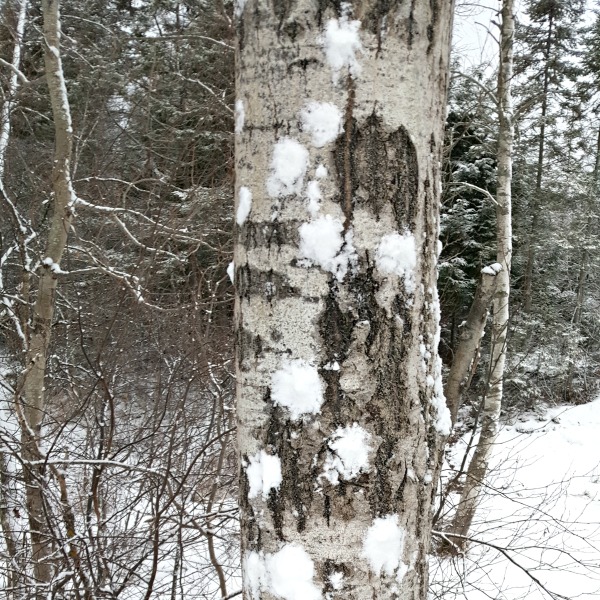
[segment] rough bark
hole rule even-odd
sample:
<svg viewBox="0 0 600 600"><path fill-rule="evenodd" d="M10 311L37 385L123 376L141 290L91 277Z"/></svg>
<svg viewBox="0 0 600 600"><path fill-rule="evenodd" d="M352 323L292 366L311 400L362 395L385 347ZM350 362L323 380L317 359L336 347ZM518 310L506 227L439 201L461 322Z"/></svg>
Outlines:
<svg viewBox="0 0 600 600"><path fill-rule="evenodd" d="M467 535L473 519L485 476L487 472L490 453L497 435L502 400L504 371L506 359L507 333L509 318L509 301L512 248L511 208L512 154L514 131L512 109L511 86L513 61L514 9L513 0L503 0L502 15L498 88L499 134L497 161L498 165L497 196L497 262L503 267L497 276L497 288L493 304L492 343L488 388L484 400L481 418L481 429L479 441L468 469L465 484L455 518L450 530L461 536ZM460 549L466 542L465 538L457 537L454 541Z"/></svg>
<svg viewBox="0 0 600 600"><path fill-rule="evenodd" d="M453 425L456 421L458 411L460 407L465 384L473 363L477 357L487 318L489 306L496 291L497 283L497 273L493 267L488 267L492 272L482 271L481 278L479 283L465 323L462 327L444 390Z"/></svg>
<svg viewBox="0 0 600 600"><path fill-rule="evenodd" d="M238 4L237 72L238 122L236 144L236 197L253 195L248 219L239 218L235 251L238 439L241 467L240 503L245 599L288 597L277 585L278 560L287 554L305 558L291 567L303 580L305 598L379 598L426 599L427 561L439 448L451 425L441 388L441 362L438 357L439 315L436 281L440 165L447 81L452 2L421 0L398 2L362 1L346 5L330 2L252 0ZM298 386L320 384L319 408L294 415L281 398L281 383L294 367L305 376ZM343 126L323 143L316 142L302 113L310 102L332 103ZM368 462L351 474L340 465L344 455L334 450L341 431L352 427L366 437ZM337 71L326 51L328 34L340 29L349 34L353 27L361 43ZM298 165L307 160L307 170L283 186L271 169L275 147L295 148ZM383 238L414 247L414 264L390 271L384 264ZM394 548L384 566L365 553L365 541L381 525ZM320 247L331 244L330 260L321 260L306 250L307 228L319 224L328 227L329 234L319 240ZM256 488L256 474L266 456L281 466L281 483ZM317 188L321 197L318 207L314 201ZM314 199L307 212L307 193Z"/></svg>
<svg viewBox="0 0 600 600"><path fill-rule="evenodd" d="M42 458L41 443L41 428L46 406L44 381L46 372L46 363L51 334L51 326L55 305L55 298L61 260L72 221L75 198L71 183L70 164L72 149L72 128L67 93L60 55L60 25L58 0L42 0L45 69L55 127L55 150L52 176L53 190L53 211L45 251L40 268L38 288L29 331L25 370L20 387L19 401L22 431L22 456L24 460L24 467L34 575L38 587L36 597L46 597L47 593L43 586L50 583L53 577L52 550L52 533L44 505L44 466L28 466L28 461L38 461Z"/></svg>

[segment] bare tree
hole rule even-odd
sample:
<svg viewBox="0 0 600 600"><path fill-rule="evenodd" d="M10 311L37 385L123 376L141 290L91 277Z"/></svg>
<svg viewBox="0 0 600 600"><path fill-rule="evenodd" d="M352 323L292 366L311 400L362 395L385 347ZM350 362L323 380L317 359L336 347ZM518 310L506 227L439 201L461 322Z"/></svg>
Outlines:
<svg viewBox="0 0 600 600"><path fill-rule="evenodd" d="M497 262L502 268L496 276L497 284L493 307L492 341L488 385L483 404L481 418L481 431L477 447L468 469L466 482L451 530L458 535L456 543L460 548L464 544L477 506L477 501L488 467L490 452L497 435L502 401L504 371L506 359L509 312L510 276L512 253L511 193L512 173L512 151L514 131L511 92L513 57L514 19L514 6L512 0L503 0L501 15L500 58L498 81L498 105L499 125L497 203L496 218Z"/></svg>

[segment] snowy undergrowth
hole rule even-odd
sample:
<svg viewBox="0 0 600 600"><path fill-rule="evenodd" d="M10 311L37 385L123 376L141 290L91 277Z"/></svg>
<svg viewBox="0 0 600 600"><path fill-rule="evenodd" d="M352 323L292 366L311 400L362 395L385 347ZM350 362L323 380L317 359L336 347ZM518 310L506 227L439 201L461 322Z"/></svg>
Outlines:
<svg viewBox="0 0 600 600"><path fill-rule="evenodd" d="M430 599L461 600L516 599L541 600L553 597L535 582L532 576L559 598L595 599L600 597L600 453L598 449L598 433L600 429L600 399L586 405L551 408L541 421L537 416L524 417L502 428L492 457L490 476L470 535L483 544L472 543L466 556L451 561L432 558ZM447 463L458 469L467 440L462 439L454 448Z"/></svg>

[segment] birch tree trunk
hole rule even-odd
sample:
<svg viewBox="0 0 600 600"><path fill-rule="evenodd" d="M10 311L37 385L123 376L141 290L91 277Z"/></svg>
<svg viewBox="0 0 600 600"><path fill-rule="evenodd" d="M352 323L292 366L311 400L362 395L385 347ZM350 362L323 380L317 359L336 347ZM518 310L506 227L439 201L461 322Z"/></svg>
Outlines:
<svg viewBox="0 0 600 600"><path fill-rule="evenodd" d="M44 503L44 478L43 453L41 447L41 427L46 407L44 382L56 292L61 260L72 221L75 196L71 183L70 164L72 149L72 127L67 93L60 55L59 0L42 0L45 69L55 127L55 150L52 176L53 182L53 210L45 252L40 268L37 295L28 334L28 345L26 353L26 364L17 405L20 409L22 444L32 556L34 567L34 577L38 586L36 598L46 597L45 585L49 585L53 576L52 554L53 550L52 533Z"/></svg>
<svg viewBox="0 0 600 600"><path fill-rule="evenodd" d="M236 242L235 250L238 438L241 467L240 502L245 599L389 598L426 599L427 590L427 556L440 445L451 428L442 389L436 273L440 168L453 2L423 1L383 3L374 0L341 4L324 2L251 0L237 3Z"/></svg>
<svg viewBox="0 0 600 600"><path fill-rule="evenodd" d="M503 392L503 380L506 359L512 244L511 206L512 152L514 132L511 91L513 59L514 19L514 0L503 0L500 49L500 61L498 83L499 135L497 160L498 166L497 193L497 261L503 269L497 274L496 293L493 303L492 346L488 389L484 400L480 438L467 472L466 482L451 530L455 534L466 536L472 523L483 481L488 470L490 452L497 435ZM460 548L466 544L463 536L452 540Z"/></svg>

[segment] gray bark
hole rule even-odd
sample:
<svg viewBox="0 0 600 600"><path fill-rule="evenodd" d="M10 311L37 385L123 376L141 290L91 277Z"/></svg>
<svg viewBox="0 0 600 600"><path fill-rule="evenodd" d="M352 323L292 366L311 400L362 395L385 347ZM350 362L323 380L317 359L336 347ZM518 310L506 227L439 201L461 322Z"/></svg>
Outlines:
<svg viewBox="0 0 600 600"><path fill-rule="evenodd" d="M241 464L240 504L245 599L292 598L281 582L292 580L304 598L379 598L426 599L432 504L439 467L439 448L451 425L442 390L436 274L440 164L447 83L452 3L417 0L410 3L353 2L337 14L334 3L249 1L238 4L236 187L238 225L235 251L238 439ZM329 132L319 131L310 115L321 111L313 102L329 103L327 123L340 123ZM351 439L366 454L358 461L343 443ZM335 50L336 33L356 42ZM289 160L288 177L276 166ZM248 218L244 217L250 193L252 200ZM379 556L371 546L384 548Z"/></svg>
<svg viewBox="0 0 600 600"><path fill-rule="evenodd" d="M499 123L497 202L497 262L503 267L497 276L497 289L493 304L492 344L488 388L484 400L481 418L481 429L479 441L468 469L465 484L455 518L450 531L461 536L467 536L473 519L488 466L491 450L497 435L503 392L503 381L506 358L512 247L511 200L512 165L512 152L514 132L511 87L513 59L514 15L513 0L503 0L500 49L500 61L498 83L498 101ZM466 542L464 537L457 537L454 541L460 549Z"/></svg>

